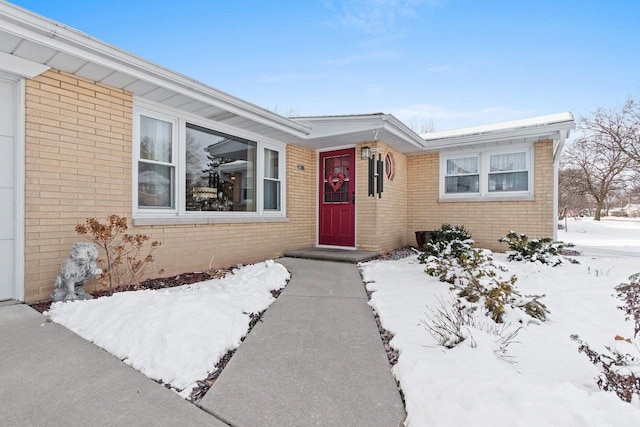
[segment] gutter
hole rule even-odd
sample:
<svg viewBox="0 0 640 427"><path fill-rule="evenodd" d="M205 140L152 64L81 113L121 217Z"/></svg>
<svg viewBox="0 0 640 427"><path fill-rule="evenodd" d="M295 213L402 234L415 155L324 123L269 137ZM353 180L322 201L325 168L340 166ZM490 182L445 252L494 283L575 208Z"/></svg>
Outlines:
<svg viewBox="0 0 640 427"><path fill-rule="evenodd" d="M563 138L566 133L575 128L575 123L572 121L565 121L541 126L531 127L525 127L516 129L501 131L489 132L481 134L471 134L459 136L445 137L441 139L427 140L427 143L432 142L428 146L427 151L431 151L444 149L479 143L492 142L498 140L505 140L526 137L546 136L550 134L557 133L558 139Z"/></svg>
<svg viewBox="0 0 640 427"><path fill-rule="evenodd" d="M184 93L200 101L275 128L299 138L305 138L312 129L284 117L220 91L181 74L177 73L103 42L83 33L6 2L0 2L0 18L3 22L3 30L22 38L60 51L129 75L133 77L148 81L174 91Z"/></svg>

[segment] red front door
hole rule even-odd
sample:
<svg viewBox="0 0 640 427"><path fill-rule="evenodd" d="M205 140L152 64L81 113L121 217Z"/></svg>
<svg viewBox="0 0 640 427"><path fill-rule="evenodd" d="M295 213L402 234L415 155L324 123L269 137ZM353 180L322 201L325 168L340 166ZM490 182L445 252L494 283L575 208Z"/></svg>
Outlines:
<svg viewBox="0 0 640 427"><path fill-rule="evenodd" d="M353 148L320 153L319 175L319 245L347 246L355 246L355 151Z"/></svg>

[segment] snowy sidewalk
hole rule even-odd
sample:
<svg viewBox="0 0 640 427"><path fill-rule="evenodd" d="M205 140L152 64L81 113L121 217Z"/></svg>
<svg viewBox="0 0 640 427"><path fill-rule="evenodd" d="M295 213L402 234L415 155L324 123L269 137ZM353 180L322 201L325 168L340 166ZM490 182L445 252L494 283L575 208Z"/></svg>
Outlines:
<svg viewBox="0 0 640 427"><path fill-rule="evenodd" d="M403 406L390 368L356 265L300 259L284 258L279 260L292 273L292 279L276 302L271 306L240 347L214 385L200 403L202 408L231 425L244 427L257 426L315 426L319 425L378 426L393 427L401 425L405 417Z"/></svg>
<svg viewBox="0 0 640 427"><path fill-rule="evenodd" d="M171 426L179 425L200 426L225 426L220 421L200 410L171 391L153 381L111 355L60 325L46 321L45 317L27 305L0 306L0 424L7 426Z"/></svg>

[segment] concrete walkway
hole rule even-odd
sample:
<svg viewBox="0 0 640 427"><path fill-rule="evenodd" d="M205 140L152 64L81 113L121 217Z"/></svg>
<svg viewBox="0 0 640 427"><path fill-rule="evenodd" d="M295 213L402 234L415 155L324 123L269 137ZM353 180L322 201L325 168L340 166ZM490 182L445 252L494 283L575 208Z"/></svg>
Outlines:
<svg viewBox="0 0 640 427"><path fill-rule="evenodd" d="M337 426L398 427L405 418L404 410L357 268L354 264L286 258L279 260L292 274L292 280L242 344L212 388L200 403L202 409L182 399L176 394L146 377L108 353L58 324L47 322L45 317L26 305L0 305L0 425L7 426L228 426L238 427Z"/></svg>
<svg viewBox="0 0 640 427"><path fill-rule="evenodd" d="M390 371L390 367L356 265L350 264L287 258L279 260L292 273L292 279L276 302L271 306L240 347L214 385L200 403L202 408L231 425L240 427L333 426L373 426L396 427L402 425L405 415L400 396Z"/></svg>
<svg viewBox="0 0 640 427"><path fill-rule="evenodd" d="M226 425L96 346L58 324L46 322L44 316L26 305L0 306L0 426L222 426Z"/></svg>

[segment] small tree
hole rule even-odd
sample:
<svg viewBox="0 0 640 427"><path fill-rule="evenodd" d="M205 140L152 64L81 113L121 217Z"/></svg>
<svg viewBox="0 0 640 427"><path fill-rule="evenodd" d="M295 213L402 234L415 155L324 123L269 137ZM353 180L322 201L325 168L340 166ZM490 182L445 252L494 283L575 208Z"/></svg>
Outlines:
<svg viewBox="0 0 640 427"><path fill-rule="evenodd" d="M116 287L129 288L141 280L149 264L155 260L153 254L161 242L153 241L146 255L142 254L146 242L150 240L149 236L142 234L131 235L127 233L128 227L126 217L121 217L115 214L108 215L107 224L101 224L96 218L87 218L84 224L78 224L75 229L78 234L84 236L104 250L106 260L98 259L104 272L96 278L102 285L108 285L111 295Z"/></svg>

